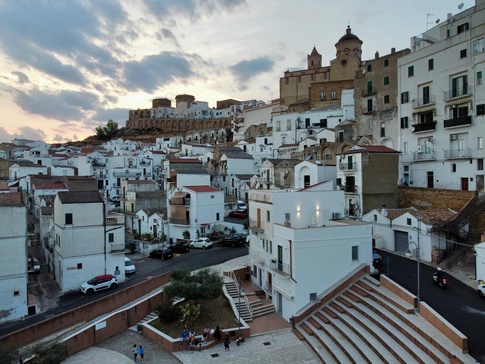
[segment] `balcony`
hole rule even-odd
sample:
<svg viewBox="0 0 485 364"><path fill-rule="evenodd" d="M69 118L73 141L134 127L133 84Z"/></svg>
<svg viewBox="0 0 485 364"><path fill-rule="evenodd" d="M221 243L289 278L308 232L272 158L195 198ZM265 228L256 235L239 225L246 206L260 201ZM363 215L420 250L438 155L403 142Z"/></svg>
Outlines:
<svg viewBox="0 0 485 364"><path fill-rule="evenodd" d="M374 87L367 87L366 89L361 92L362 97L364 97L376 94L376 88Z"/></svg>
<svg viewBox="0 0 485 364"><path fill-rule="evenodd" d="M436 155L435 151L422 152L418 151L413 153L415 154L414 155L413 160L415 161L434 160L436 159Z"/></svg>
<svg viewBox="0 0 485 364"><path fill-rule="evenodd" d="M117 171L113 172L113 176L116 177L138 177L142 174L141 173L135 170L125 170L123 171Z"/></svg>
<svg viewBox="0 0 485 364"><path fill-rule="evenodd" d="M186 218L182 218L172 217L174 218L169 218L169 223L179 225L186 225L186 226L190 225L190 220Z"/></svg>
<svg viewBox="0 0 485 364"><path fill-rule="evenodd" d="M264 228L262 226L262 221L260 220L251 220L250 218L249 223L249 229L253 230L257 232L264 232Z"/></svg>
<svg viewBox="0 0 485 364"><path fill-rule="evenodd" d="M435 104L435 95L430 95L430 96L423 98L413 99L412 102L412 106L413 108L417 108L421 107Z"/></svg>
<svg viewBox="0 0 485 364"><path fill-rule="evenodd" d="M460 126L471 125L472 123L472 117L470 116L461 116L463 117L459 117L451 119L444 120L444 127L446 128Z"/></svg>
<svg viewBox="0 0 485 364"><path fill-rule="evenodd" d="M344 185L343 188L344 192L349 193L357 193L358 189L357 190L357 185Z"/></svg>
<svg viewBox="0 0 485 364"><path fill-rule="evenodd" d="M290 278L290 268L289 264L280 263L274 260L270 262L270 268L276 272L274 273L276 273L285 278Z"/></svg>
<svg viewBox="0 0 485 364"><path fill-rule="evenodd" d="M106 167L106 163L99 162L97 161L93 161L92 164L93 167Z"/></svg>
<svg viewBox="0 0 485 364"><path fill-rule="evenodd" d="M471 89L472 88L467 85L461 88L455 88L444 93L444 101L446 101L471 95Z"/></svg>
<svg viewBox="0 0 485 364"><path fill-rule="evenodd" d="M357 171L357 164L355 163L339 163L339 170L344 171Z"/></svg>
<svg viewBox="0 0 485 364"><path fill-rule="evenodd" d="M434 122L430 122L415 124L411 126L414 127L413 133L426 131L435 130L436 128L436 121L432 121Z"/></svg>
<svg viewBox="0 0 485 364"><path fill-rule="evenodd" d="M118 243L114 243L114 242L112 243L108 243L108 245L109 253L114 254L124 254L125 252L125 244L124 242Z"/></svg>
<svg viewBox="0 0 485 364"><path fill-rule="evenodd" d="M444 150L446 159L454 159L471 158L471 150L467 148L463 150L457 149Z"/></svg>

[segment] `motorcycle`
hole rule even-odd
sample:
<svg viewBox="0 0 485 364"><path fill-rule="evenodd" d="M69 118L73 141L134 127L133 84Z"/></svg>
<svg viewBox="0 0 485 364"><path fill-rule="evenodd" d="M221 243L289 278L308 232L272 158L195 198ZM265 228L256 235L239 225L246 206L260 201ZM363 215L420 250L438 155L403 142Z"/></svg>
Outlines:
<svg viewBox="0 0 485 364"><path fill-rule="evenodd" d="M446 278L441 275L441 277L438 276L438 272L434 272L433 275L433 279L434 283L442 288L446 288L447 286L447 282Z"/></svg>

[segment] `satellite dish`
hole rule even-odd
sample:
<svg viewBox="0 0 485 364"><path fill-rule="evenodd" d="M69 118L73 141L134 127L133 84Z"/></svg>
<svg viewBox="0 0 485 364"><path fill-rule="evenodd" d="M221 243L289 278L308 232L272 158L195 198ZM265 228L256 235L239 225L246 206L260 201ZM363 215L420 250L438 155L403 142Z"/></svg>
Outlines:
<svg viewBox="0 0 485 364"><path fill-rule="evenodd" d="M435 22L437 25L440 21L440 19L437 19Z"/></svg>
<svg viewBox="0 0 485 364"><path fill-rule="evenodd" d="M458 5L458 9L462 10L461 9L463 8L464 4L464 3L462 3Z"/></svg>

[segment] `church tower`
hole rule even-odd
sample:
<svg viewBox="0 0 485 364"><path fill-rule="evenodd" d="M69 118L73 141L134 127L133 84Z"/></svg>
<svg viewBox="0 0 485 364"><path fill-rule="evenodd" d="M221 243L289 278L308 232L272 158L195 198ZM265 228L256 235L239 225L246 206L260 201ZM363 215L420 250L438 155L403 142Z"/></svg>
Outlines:
<svg viewBox="0 0 485 364"><path fill-rule="evenodd" d="M310 55L307 55L308 70L309 69L316 69L321 67L322 65L322 58L321 54L319 54L315 47L314 47Z"/></svg>

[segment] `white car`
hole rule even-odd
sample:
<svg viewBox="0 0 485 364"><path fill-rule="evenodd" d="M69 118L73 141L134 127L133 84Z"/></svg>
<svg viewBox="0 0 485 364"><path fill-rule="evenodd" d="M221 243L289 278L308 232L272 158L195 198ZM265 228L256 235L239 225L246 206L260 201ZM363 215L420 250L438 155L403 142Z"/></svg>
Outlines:
<svg viewBox="0 0 485 364"><path fill-rule="evenodd" d="M211 248L213 244L211 240L209 238L203 237L195 240L190 243L190 248L200 248L204 249Z"/></svg>
<svg viewBox="0 0 485 364"><path fill-rule="evenodd" d="M485 281L483 280L479 280L478 283L477 292L481 297L485 297Z"/></svg>
<svg viewBox="0 0 485 364"><path fill-rule="evenodd" d="M134 274L136 272L136 268L132 261L129 258L125 257L125 274Z"/></svg>
<svg viewBox="0 0 485 364"><path fill-rule="evenodd" d="M88 295L92 294L97 291L108 289L114 289L118 287L118 283L117 278L110 274L97 276L93 278L86 282L82 283L80 287L80 291L84 294L88 294Z"/></svg>
<svg viewBox="0 0 485 364"><path fill-rule="evenodd" d="M238 200L237 203L237 209L240 210L247 210L247 206L242 200Z"/></svg>

